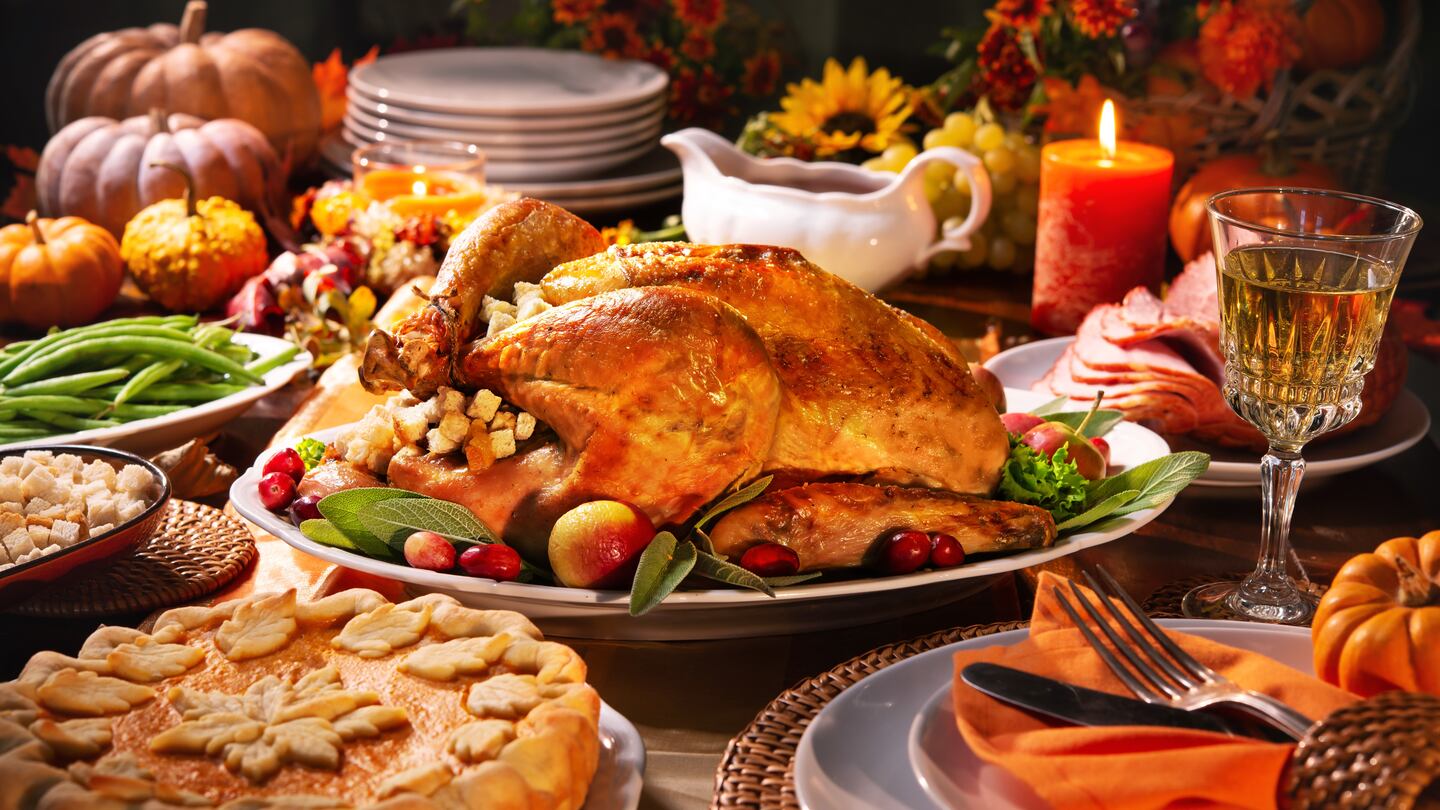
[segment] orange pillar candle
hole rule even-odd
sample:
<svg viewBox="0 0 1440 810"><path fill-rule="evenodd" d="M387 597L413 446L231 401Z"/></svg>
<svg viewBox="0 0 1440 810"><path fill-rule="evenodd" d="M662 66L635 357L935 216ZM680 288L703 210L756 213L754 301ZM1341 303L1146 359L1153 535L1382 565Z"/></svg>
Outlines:
<svg viewBox="0 0 1440 810"><path fill-rule="evenodd" d="M439 217L453 210L462 215L473 213L484 201L483 186L473 178L460 173L437 171L410 171L398 169L375 169L365 173L361 179L361 190L368 199L386 202L392 211L404 218L426 213Z"/></svg>
<svg viewBox="0 0 1440 810"><path fill-rule="evenodd" d="M1157 292L1163 279L1173 154L1164 148L1116 139L1113 104L1106 100L1098 139L1058 141L1042 149L1031 326L1045 334L1072 334L1088 312L1097 305L1119 301L1132 287L1146 286Z"/></svg>

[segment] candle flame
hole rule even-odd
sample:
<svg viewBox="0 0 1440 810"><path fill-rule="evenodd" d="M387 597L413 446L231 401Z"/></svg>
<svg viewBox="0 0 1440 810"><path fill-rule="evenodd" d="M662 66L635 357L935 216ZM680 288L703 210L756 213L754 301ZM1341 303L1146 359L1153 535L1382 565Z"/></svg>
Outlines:
<svg viewBox="0 0 1440 810"><path fill-rule="evenodd" d="M1117 151L1117 128L1115 108L1112 100L1106 99L1103 103L1099 125L1099 140L1102 152L1106 159L1114 159Z"/></svg>
<svg viewBox="0 0 1440 810"><path fill-rule="evenodd" d="M422 180L417 180L412 183L412 193L416 196L426 196L428 192L427 184Z"/></svg>

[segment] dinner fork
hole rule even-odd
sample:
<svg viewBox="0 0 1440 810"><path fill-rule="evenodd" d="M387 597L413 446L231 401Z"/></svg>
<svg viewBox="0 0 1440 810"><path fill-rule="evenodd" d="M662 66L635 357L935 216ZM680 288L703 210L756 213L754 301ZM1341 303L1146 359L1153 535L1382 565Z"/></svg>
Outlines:
<svg viewBox="0 0 1440 810"><path fill-rule="evenodd" d="M1057 601L1109 669L1142 701L1192 710L1222 706L1235 708L1277 729L1293 739L1300 740L1315 722L1277 699L1239 686L1189 655L1164 633L1102 567L1096 566L1104 587L1088 571L1082 572L1104 610L1130 639L1123 639L1073 581L1068 582L1074 597L1115 649L1133 668L1133 672L1110 650L1085 621L1058 585L1054 591ZM1107 597L1118 598L1144 629L1144 633ZM1160 646L1164 653L1147 639L1146 634Z"/></svg>

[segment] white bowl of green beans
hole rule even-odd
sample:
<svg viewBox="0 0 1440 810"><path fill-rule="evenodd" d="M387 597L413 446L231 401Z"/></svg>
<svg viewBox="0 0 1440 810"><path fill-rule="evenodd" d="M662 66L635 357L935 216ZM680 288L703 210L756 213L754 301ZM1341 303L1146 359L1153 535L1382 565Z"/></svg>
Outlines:
<svg viewBox="0 0 1440 810"><path fill-rule="evenodd" d="M312 364L311 356L286 339L238 332L221 323L202 323L192 315L125 318L54 332L38 339L12 343L0 349L0 447L12 448L61 442L115 447L148 454L173 447L222 427L265 396L281 388Z"/></svg>

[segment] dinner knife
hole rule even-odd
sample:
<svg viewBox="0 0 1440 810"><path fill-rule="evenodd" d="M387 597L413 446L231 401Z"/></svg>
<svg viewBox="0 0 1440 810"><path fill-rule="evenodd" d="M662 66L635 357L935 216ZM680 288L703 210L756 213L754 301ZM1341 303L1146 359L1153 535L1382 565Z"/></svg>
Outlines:
<svg viewBox="0 0 1440 810"><path fill-rule="evenodd" d="M1071 684L1054 679L991 663L972 663L961 671L962 681L993 698L1031 712L1069 723L1086 726L1140 725L1170 727L1234 734L1235 730L1221 718L1209 714L1149 703Z"/></svg>

